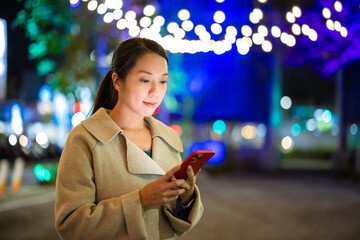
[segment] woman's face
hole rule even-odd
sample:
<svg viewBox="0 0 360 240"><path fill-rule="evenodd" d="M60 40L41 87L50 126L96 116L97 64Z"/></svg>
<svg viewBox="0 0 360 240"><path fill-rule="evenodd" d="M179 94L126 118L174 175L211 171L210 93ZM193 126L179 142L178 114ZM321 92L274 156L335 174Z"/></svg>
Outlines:
<svg viewBox="0 0 360 240"><path fill-rule="evenodd" d="M146 53L139 58L131 71L127 75L124 81L118 81L119 102L123 105L123 107L138 115L144 116L151 116L163 100L167 88L168 68L167 61L159 55L155 53Z"/></svg>

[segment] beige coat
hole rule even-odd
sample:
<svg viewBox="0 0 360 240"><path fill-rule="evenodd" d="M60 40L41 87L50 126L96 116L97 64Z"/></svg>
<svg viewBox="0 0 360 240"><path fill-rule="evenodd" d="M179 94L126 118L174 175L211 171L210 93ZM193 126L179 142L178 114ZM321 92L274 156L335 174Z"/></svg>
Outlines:
<svg viewBox="0 0 360 240"><path fill-rule="evenodd" d="M123 132L110 117L107 110L101 108L92 116L74 128L69 135L60 159L56 187L55 219L56 230L63 239L174 239L174 234L182 235L195 226L202 216L203 208L198 188L195 190L196 198L187 222L172 216L173 209L169 205L147 210L142 209L139 196L139 190L149 183L159 178L176 165L182 162L180 154L183 150L181 140L173 130L152 117L145 118L150 127L152 138L152 159L121 133Z"/></svg>

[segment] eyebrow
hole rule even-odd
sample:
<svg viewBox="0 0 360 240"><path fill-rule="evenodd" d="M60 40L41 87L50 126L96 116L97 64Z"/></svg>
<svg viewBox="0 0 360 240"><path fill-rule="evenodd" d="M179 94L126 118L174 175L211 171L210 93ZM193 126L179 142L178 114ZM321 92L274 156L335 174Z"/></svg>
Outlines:
<svg viewBox="0 0 360 240"><path fill-rule="evenodd" d="M139 70L138 72L143 73L150 75L154 75L150 72L148 72L143 70ZM164 73L164 74L161 75L163 76L168 76L168 73Z"/></svg>

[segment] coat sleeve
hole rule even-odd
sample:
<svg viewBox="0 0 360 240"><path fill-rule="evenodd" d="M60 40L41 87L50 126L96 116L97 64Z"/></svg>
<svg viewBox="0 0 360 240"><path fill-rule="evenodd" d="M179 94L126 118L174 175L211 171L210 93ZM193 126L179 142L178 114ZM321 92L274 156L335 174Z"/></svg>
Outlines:
<svg viewBox="0 0 360 240"><path fill-rule="evenodd" d="M195 184L195 200L190 213L187 221L185 221L181 219L174 216L173 215L173 211L174 211L170 205L166 205L163 207L164 209L165 214L168 218L171 225L175 233L179 236L181 236L192 229L199 221L202 215L204 210L203 205L201 201L200 194L198 187Z"/></svg>
<svg viewBox="0 0 360 240"><path fill-rule="evenodd" d="M124 238L137 239L147 239L145 223L138 190L116 197L96 202L96 187L94 181L94 174L92 160L92 148L96 141L91 142L76 131L76 127L70 134L67 141L60 159L57 178L56 187L55 218L55 227L62 239L111 239L115 237L128 236Z"/></svg>

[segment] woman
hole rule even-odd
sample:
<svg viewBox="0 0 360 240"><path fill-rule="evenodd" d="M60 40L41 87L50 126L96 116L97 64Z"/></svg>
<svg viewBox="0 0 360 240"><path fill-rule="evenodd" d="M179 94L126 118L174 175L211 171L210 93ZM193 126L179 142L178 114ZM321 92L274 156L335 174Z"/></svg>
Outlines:
<svg viewBox="0 0 360 240"><path fill-rule="evenodd" d="M199 191L195 184L196 178L191 168L187 169L188 180L177 179L172 175L180 169L181 159L180 153L184 150L177 133L151 116L162 101L167 88L168 60L165 50L154 41L140 38L132 38L121 43L114 52L111 69L102 81L95 99L93 115L74 128L69 135L60 159L56 186L55 223L59 235L64 239L174 239L175 234L182 235L195 226L201 217L203 212Z"/></svg>

